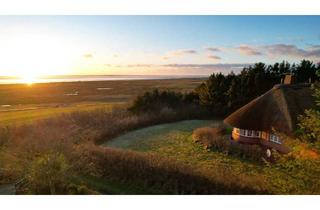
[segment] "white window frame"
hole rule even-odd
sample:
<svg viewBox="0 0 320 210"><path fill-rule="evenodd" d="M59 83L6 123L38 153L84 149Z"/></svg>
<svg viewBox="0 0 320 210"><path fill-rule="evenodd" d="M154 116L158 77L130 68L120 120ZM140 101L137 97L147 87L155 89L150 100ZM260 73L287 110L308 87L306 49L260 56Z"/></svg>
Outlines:
<svg viewBox="0 0 320 210"><path fill-rule="evenodd" d="M236 133L236 134L244 137L253 138L261 138L261 131L250 130L244 129L234 128L234 133Z"/></svg>
<svg viewBox="0 0 320 210"><path fill-rule="evenodd" d="M270 133L269 137L269 141L279 144L281 144L280 138L276 135L271 133Z"/></svg>
<svg viewBox="0 0 320 210"><path fill-rule="evenodd" d="M259 138L261 138L261 131L253 131L254 135L252 136Z"/></svg>

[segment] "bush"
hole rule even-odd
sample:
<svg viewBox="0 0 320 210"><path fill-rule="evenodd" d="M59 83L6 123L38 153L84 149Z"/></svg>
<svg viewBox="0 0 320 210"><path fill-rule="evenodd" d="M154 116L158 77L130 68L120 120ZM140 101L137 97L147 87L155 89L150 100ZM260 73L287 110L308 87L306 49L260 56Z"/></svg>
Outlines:
<svg viewBox="0 0 320 210"><path fill-rule="evenodd" d="M128 110L133 113L139 114L140 113L154 113L159 111L163 109L164 108L168 108L174 110L178 110L178 112L181 108L185 108L187 106L199 105L198 101L199 99L197 94L193 92L183 94L179 92L169 91L159 91L158 89L154 89L154 90L150 92L148 91L143 94L144 95L139 96L134 100L132 105ZM189 111L192 112L191 108Z"/></svg>
<svg viewBox="0 0 320 210"><path fill-rule="evenodd" d="M315 83L312 88L314 92L314 98L316 106L314 109L311 109L305 110L304 114L298 118L299 122L298 126L299 125L300 129L298 130L301 137L301 139L306 140L311 142L315 142L319 140L320 140L320 83Z"/></svg>
<svg viewBox="0 0 320 210"><path fill-rule="evenodd" d="M228 142L223 140L226 129L223 127L214 127L216 128L209 127L206 127L202 128L195 129L192 136L194 141L197 142L199 142L204 145L205 149L209 149L214 148L221 151L227 151L229 146Z"/></svg>
<svg viewBox="0 0 320 210"><path fill-rule="evenodd" d="M211 149L219 151L230 155L234 155L242 158L251 160L260 161L264 154L263 150L260 146L256 145L251 145L239 144L235 142L231 142L226 134L226 128L222 127L213 128L209 127L205 127L203 128L199 128L193 131L193 140L196 142L200 142L207 149Z"/></svg>
<svg viewBox="0 0 320 210"><path fill-rule="evenodd" d="M29 190L34 193L41 194L56 194L63 193L67 183L67 179L70 174L68 174L70 168L69 167L64 155L57 153L53 152L51 153L45 154L38 157L33 160L27 173L26 178L28 183Z"/></svg>
<svg viewBox="0 0 320 210"><path fill-rule="evenodd" d="M278 156L277 161L274 166L279 170L286 174L290 174L286 181L286 186L280 183L276 183L276 188L283 194L302 194L306 195L315 194L319 195L320 184L320 180L318 176L320 173L320 159L318 158L303 157L303 158L299 157L299 154L293 154L301 151L295 151L291 154Z"/></svg>

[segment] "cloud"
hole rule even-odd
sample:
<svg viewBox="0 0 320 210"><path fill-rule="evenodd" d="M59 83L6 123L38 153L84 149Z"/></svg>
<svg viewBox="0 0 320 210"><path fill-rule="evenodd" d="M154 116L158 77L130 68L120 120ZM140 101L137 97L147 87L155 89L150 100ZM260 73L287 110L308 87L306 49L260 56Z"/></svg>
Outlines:
<svg viewBox="0 0 320 210"><path fill-rule="evenodd" d="M247 45L240 45L240 46L236 48L241 54L251 56L255 56L262 55L263 53L252 47Z"/></svg>
<svg viewBox="0 0 320 210"><path fill-rule="evenodd" d="M222 51L221 48L213 47L208 47L204 49L210 52L221 52Z"/></svg>
<svg viewBox="0 0 320 210"><path fill-rule="evenodd" d="M167 60L171 58L167 56L166 56L162 56L161 59L163 60Z"/></svg>
<svg viewBox="0 0 320 210"><path fill-rule="evenodd" d="M195 70L200 73L201 71L218 72L227 73L231 71L236 71L236 72L240 71L245 67L247 67L252 64L245 64L247 63L241 64L179 64L173 63L171 64L165 64L161 65L151 64L133 64L123 65L105 64L106 67L127 68L137 68L139 67L144 68L148 68L152 69L153 68L161 70L162 69L167 69L182 70L180 71L187 70Z"/></svg>
<svg viewBox="0 0 320 210"><path fill-rule="evenodd" d="M252 64L166 64L164 65L160 65L163 67L168 67L178 69L191 69L206 70L210 70L218 72L220 71L223 72L234 70L242 70L243 68L248 66Z"/></svg>
<svg viewBox="0 0 320 210"><path fill-rule="evenodd" d="M241 54L249 56L267 55L271 58L282 56L286 56L289 57L303 59L301 58L312 59L319 59L320 57L320 45L310 44L309 47L304 48L300 48L295 45L291 44L285 44L279 43L281 44L275 44L259 46L241 45L240 46L236 48Z"/></svg>
<svg viewBox="0 0 320 210"><path fill-rule="evenodd" d="M214 55L209 55L207 56L209 59L216 60L220 60L221 58L221 57Z"/></svg>
<svg viewBox="0 0 320 210"><path fill-rule="evenodd" d="M84 58L89 58L87 59L92 58L93 58L93 54L89 53L83 55Z"/></svg>
<svg viewBox="0 0 320 210"><path fill-rule="evenodd" d="M198 52L195 50L176 50L178 51L173 51L168 53L169 55L174 56L181 56L191 54L195 54Z"/></svg>
<svg viewBox="0 0 320 210"><path fill-rule="evenodd" d="M298 47L294 45L282 44L277 44L273 45L268 45L264 46L269 56L282 55L283 55L300 58L302 57L305 58L319 58L320 56L320 46L318 45L313 45L310 47L305 49L299 48Z"/></svg>
<svg viewBox="0 0 320 210"><path fill-rule="evenodd" d="M151 67L155 65L149 64L130 64L125 66L131 68L144 67Z"/></svg>
<svg viewBox="0 0 320 210"><path fill-rule="evenodd" d="M312 44L310 46L311 49L320 49L320 45L316 45Z"/></svg>
<svg viewBox="0 0 320 210"><path fill-rule="evenodd" d="M178 57L182 56L189 55L197 54L197 51L192 49L186 49L184 50L180 50L172 51L167 53L163 56L162 57L163 60L167 60L174 57Z"/></svg>

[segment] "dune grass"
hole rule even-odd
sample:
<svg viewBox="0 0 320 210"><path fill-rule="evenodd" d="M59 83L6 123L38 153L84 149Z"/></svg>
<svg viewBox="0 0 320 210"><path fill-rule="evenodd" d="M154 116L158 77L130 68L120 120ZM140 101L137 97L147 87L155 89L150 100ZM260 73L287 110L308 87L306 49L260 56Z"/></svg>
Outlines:
<svg viewBox="0 0 320 210"><path fill-rule="evenodd" d="M76 103L64 105L48 105L40 106L42 105L30 106L31 105L25 106L19 106L19 108L12 111L9 109L5 111L0 111L0 125L8 125L15 124L30 123L36 120L46 119L63 113L68 113L76 111L88 111L102 108L105 109L111 109L114 105L119 103L108 103L96 102L94 103Z"/></svg>
<svg viewBox="0 0 320 210"><path fill-rule="evenodd" d="M78 178L80 183L83 183L91 189L94 189L97 193L107 195L143 195L147 194L150 195L154 195L161 194L161 191L157 191L156 189L146 187L132 183L128 184L128 183L121 182L117 180L113 180L100 178L92 176L81 176L79 177Z"/></svg>

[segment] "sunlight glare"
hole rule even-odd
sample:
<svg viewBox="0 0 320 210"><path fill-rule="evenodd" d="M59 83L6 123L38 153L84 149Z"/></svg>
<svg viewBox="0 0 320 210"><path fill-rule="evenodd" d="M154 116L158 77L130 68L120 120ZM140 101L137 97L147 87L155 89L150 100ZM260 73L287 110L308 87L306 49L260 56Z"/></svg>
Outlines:
<svg viewBox="0 0 320 210"><path fill-rule="evenodd" d="M36 76L32 75L26 75L21 77L21 82L27 84L29 86L30 86L34 83L38 81L37 79L38 79Z"/></svg>
<svg viewBox="0 0 320 210"><path fill-rule="evenodd" d="M71 55L71 45L65 40L63 38L53 34L47 33L40 33L36 31L19 31L11 34L11 36L6 38L4 45L0 53L1 57L5 58L1 64L2 68L10 70L10 75L17 76L25 83L30 84L37 82L37 78L47 75L56 75L67 74L73 63L73 58Z"/></svg>

